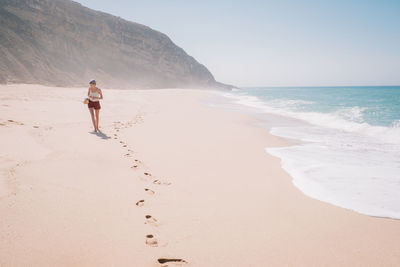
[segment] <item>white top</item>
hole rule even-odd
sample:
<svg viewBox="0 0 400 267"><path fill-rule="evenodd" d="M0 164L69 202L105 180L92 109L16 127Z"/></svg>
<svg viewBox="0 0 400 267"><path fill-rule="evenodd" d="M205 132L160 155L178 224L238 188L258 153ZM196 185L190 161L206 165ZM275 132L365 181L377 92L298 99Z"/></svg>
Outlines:
<svg viewBox="0 0 400 267"><path fill-rule="evenodd" d="M100 98L100 92L99 94L97 87L95 92L94 90L94 92L89 89L89 98L91 101L95 101L96 102L100 100L97 98Z"/></svg>

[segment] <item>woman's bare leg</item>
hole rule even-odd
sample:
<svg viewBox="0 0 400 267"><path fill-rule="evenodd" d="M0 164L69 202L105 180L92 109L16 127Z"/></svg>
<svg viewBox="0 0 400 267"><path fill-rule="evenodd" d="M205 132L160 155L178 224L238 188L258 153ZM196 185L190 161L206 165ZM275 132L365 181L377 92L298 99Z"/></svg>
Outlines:
<svg viewBox="0 0 400 267"><path fill-rule="evenodd" d="M99 113L100 109L95 109L96 117L96 127L94 127L98 130L96 131L99 131Z"/></svg>
<svg viewBox="0 0 400 267"><path fill-rule="evenodd" d="M94 114L94 108L89 108L89 109L91 116L92 122L95 130L96 132L96 124Z"/></svg>

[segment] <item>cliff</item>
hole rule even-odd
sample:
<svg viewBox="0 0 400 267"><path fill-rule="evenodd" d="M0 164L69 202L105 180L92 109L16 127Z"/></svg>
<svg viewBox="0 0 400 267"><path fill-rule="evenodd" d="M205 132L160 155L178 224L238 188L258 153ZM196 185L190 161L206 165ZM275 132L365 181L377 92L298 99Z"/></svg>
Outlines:
<svg viewBox="0 0 400 267"><path fill-rule="evenodd" d="M119 17L87 8L78 3L67 0L0 0L0 83L35 83L60 86L86 86L90 79L97 79L103 87L134 88L201 87L208 87L229 89L231 86L217 82L207 68L198 62L181 48L177 46L164 34L143 25L125 20Z"/></svg>

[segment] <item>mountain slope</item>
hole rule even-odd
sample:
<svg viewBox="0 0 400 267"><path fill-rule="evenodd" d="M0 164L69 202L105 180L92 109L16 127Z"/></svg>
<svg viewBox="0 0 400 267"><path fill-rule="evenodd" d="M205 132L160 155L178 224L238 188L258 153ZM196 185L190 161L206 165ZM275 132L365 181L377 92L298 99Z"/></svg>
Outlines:
<svg viewBox="0 0 400 267"><path fill-rule="evenodd" d="M212 87L229 88L229 86L216 82L213 76L206 67L199 63L182 49L174 44L166 35L141 24L130 22L115 16L87 8L78 3L68 0L0 0L0 83L35 83L64 86L77 86L86 85L89 80L94 78L107 87L138 88L191 87Z"/></svg>

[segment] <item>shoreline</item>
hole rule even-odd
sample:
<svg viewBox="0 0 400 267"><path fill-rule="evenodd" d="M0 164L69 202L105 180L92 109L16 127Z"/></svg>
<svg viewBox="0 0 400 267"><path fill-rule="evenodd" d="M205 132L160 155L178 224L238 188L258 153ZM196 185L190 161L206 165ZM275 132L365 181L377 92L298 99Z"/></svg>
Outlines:
<svg viewBox="0 0 400 267"><path fill-rule="evenodd" d="M188 262L187 266L394 266L400 261L400 223L396 220L367 216L308 197L293 185L291 176L281 168L280 159L267 153L264 148L284 146L291 143L257 126L258 119L247 114L208 107L201 102L211 96L207 91L182 89L142 90L105 90L102 104L100 127L104 135L87 134L91 129L89 113L80 101L87 91L64 88L54 92L51 87L19 85L17 86L0 86L2 125L1 185L6 181L7 191L0 196L0 213L5 219L0 222L0 264L6 266L111 266L160 266L156 260L163 257L181 258ZM148 233L157 238L158 246L154 248L145 243ZM147 221L145 214L157 219L157 223ZM142 207L135 204L144 199ZM18 145L22 137L25 146ZM69 108L67 113L60 108Z"/></svg>
<svg viewBox="0 0 400 267"><path fill-rule="evenodd" d="M293 185L309 197L366 215L383 218L400 219L397 204L396 189L385 191L384 188L391 188L389 180L396 184L396 170L392 167L395 163L395 153L397 143L393 143L394 148L388 147L388 144L380 143L381 140L348 131L311 123L303 118L319 115L323 117L328 115L311 110L304 112L299 111L299 116L294 110L277 107L272 104L272 109L268 102L264 103L262 99L248 90L241 93L223 93L219 94L225 101L219 100L220 107L243 112L259 118L262 122L260 126L268 129L269 133L293 143L289 146L274 148L265 148L266 152L281 159L281 167L292 176ZM370 143L370 156L362 156L356 153L368 147L362 147L363 143ZM371 168L377 161L382 161L380 168ZM377 154L378 152L389 153L392 157ZM375 146L382 146L381 150L373 151ZM274 108L282 111L281 115ZM364 166L359 162L365 162ZM376 192L376 188L382 189ZM382 174L386 172L386 177Z"/></svg>

